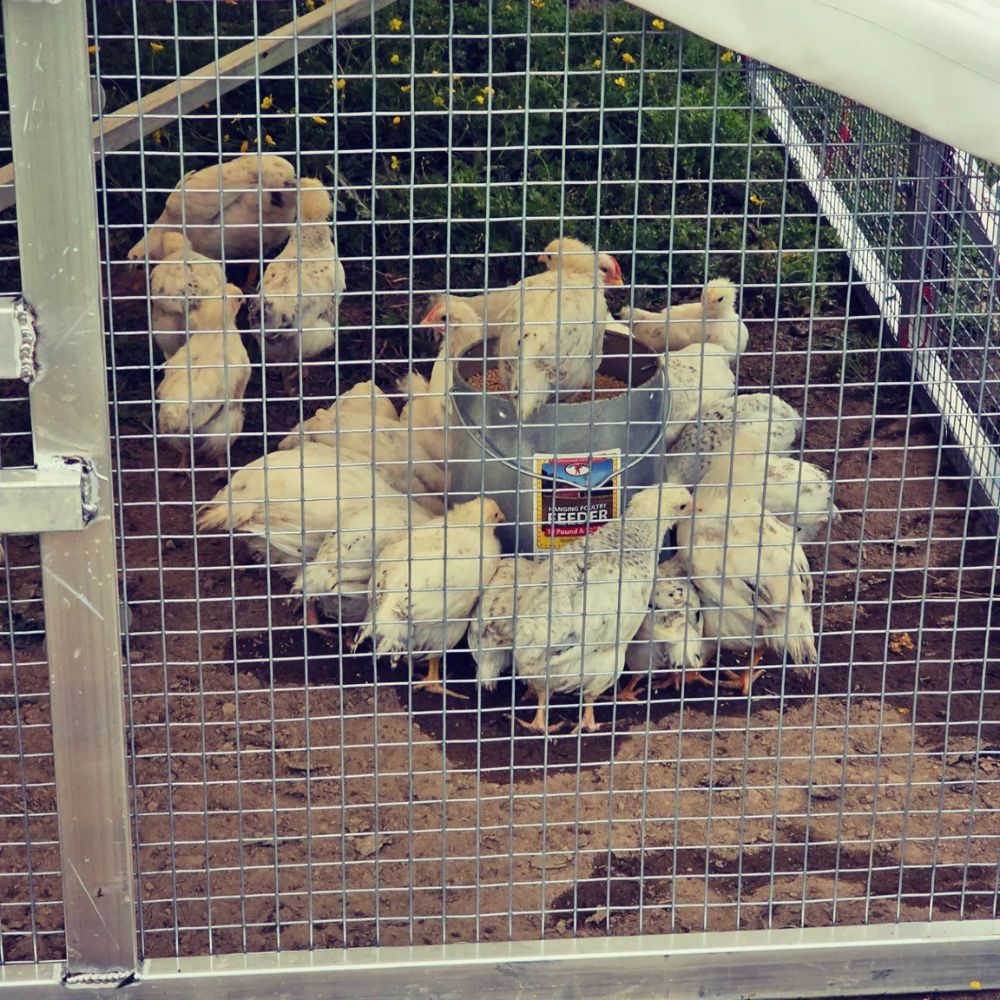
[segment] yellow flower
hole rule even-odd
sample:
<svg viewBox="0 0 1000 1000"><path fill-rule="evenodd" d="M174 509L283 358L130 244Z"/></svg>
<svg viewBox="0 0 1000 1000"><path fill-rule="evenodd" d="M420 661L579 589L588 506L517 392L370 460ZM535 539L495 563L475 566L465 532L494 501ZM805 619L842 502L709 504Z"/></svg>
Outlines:
<svg viewBox="0 0 1000 1000"><path fill-rule="evenodd" d="M245 138L240 145L240 153L247 153L249 148L249 141Z"/></svg>
<svg viewBox="0 0 1000 1000"><path fill-rule="evenodd" d="M485 97L480 94L475 96L475 101L482 106L485 102Z"/></svg>
<svg viewBox="0 0 1000 1000"><path fill-rule="evenodd" d="M273 99L271 95L266 95L262 100L260 105L261 109L266 111L270 109L273 105Z"/></svg>
<svg viewBox="0 0 1000 1000"><path fill-rule="evenodd" d="M406 93L410 92L411 88L411 85L405 84L407 85L401 85L400 90L402 93Z"/></svg>
<svg viewBox="0 0 1000 1000"><path fill-rule="evenodd" d="M399 125L401 122L401 117L397 115L393 117L392 122L393 125Z"/></svg>
<svg viewBox="0 0 1000 1000"><path fill-rule="evenodd" d="M269 134L265 134L264 139L265 143L269 146L273 147L277 145L275 141Z"/></svg>
<svg viewBox="0 0 1000 1000"><path fill-rule="evenodd" d="M621 45L624 42L624 38L621 36L615 36L612 40L613 44L617 46Z"/></svg>
<svg viewBox="0 0 1000 1000"><path fill-rule="evenodd" d="M440 75L440 71L437 69L432 69L430 74L435 76Z"/></svg>
<svg viewBox="0 0 1000 1000"><path fill-rule="evenodd" d="M443 96L437 95L432 99L432 103L437 106L442 106L445 104L445 100Z"/></svg>
<svg viewBox="0 0 1000 1000"><path fill-rule="evenodd" d="M327 125L327 119L319 115L312 115L312 121L317 124L322 125Z"/></svg>
<svg viewBox="0 0 1000 1000"><path fill-rule="evenodd" d="M92 55L96 54L98 50L98 45L89 45L87 49L88 53Z"/></svg>
<svg viewBox="0 0 1000 1000"><path fill-rule="evenodd" d="M629 65L633 65L636 61L634 57L628 52L625 52L621 54L622 61Z"/></svg>
<svg viewBox="0 0 1000 1000"><path fill-rule="evenodd" d="M454 73L452 79L455 81L459 81L463 78L462 77L461 75L456 73L455 75Z"/></svg>
<svg viewBox="0 0 1000 1000"><path fill-rule="evenodd" d="M160 52L164 51L165 47L162 43L150 41L149 44L150 48L155 52Z"/></svg>
<svg viewBox="0 0 1000 1000"><path fill-rule="evenodd" d="M732 51L728 50L721 54L720 58L722 62L727 63L733 62L734 54Z"/></svg>
<svg viewBox="0 0 1000 1000"><path fill-rule="evenodd" d="M397 156L394 154L390 156L390 161L389 165L391 170L396 171L400 170L400 162Z"/></svg>
<svg viewBox="0 0 1000 1000"><path fill-rule="evenodd" d="M757 207L761 207L764 203L764 199L760 196L752 192L749 197L749 201L753 206Z"/></svg>
<svg viewBox="0 0 1000 1000"><path fill-rule="evenodd" d="M625 87L626 81L624 77L620 76L615 78L613 82L620 87Z"/></svg>
<svg viewBox="0 0 1000 1000"><path fill-rule="evenodd" d="M389 22L389 28L393 31L399 31L403 25L403 21L398 17L393 17Z"/></svg>
<svg viewBox="0 0 1000 1000"><path fill-rule="evenodd" d="M531 5L537 9L542 9L544 6L544 0L531 0Z"/></svg>
<svg viewBox="0 0 1000 1000"><path fill-rule="evenodd" d="M494 89L490 86L486 86L481 89L481 93L485 95L490 95L494 93Z"/></svg>
<svg viewBox="0 0 1000 1000"><path fill-rule="evenodd" d="M305 8L310 11L315 8L315 0L305 0Z"/></svg>
<svg viewBox="0 0 1000 1000"><path fill-rule="evenodd" d="M230 139L230 134L226 132L223 136L223 141L227 143Z"/></svg>
<svg viewBox="0 0 1000 1000"><path fill-rule="evenodd" d="M398 53L393 53L390 57L390 63L394 65L400 63L400 57Z"/></svg>
<svg viewBox="0 0 1000 1000"><path fill-rule="evenodd" d="M666 25L662 19L658 18L653 18L651 23L653 28L657 30L664 30Z"/></svg>
<svg viewBox="0 0 1000 1000"><path fill-rule="evenodd" d="M600 58L596 58L593 62L593 67L596 69L600 69L602 65L602 61Z"/></svg>
<svg viewBox="0 0 1000 1000"><path fill-rule="evenodd" d="M346 87L346 80L342 78L335 80L335 86L338 91L343 91Z"/></svg>
<svg viewBox="0 0 1000 1000"><path fill-rule="evenodd" d="M160 143L163 138L163 134L161 129L156 129L151 133L151 137L156 143Z"/></svg>

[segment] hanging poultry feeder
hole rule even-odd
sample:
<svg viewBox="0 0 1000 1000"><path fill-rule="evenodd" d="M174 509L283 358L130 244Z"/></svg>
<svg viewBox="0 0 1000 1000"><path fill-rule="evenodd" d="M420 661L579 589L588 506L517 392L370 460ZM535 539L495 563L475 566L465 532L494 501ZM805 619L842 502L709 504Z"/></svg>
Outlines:
<svg viewBox="0 0 1000 1000"><path fill-rule="evenodd" d="M663 356L621 332L605 333L602 364L597 372L628 387L616 392L600 389L581 401L579 392L564 393L561 401L544 404L525 423L519 423L514 402L504 392L485 391L489 372L496 367L497 338L482 342L471 347L456 361L453 380L451 490L457 501L484 494L498 501L507 521L499 531L505 549L527 555L547 551L592 532L610 520L619 518L632 492L663 480L663 426L670 413Z"/></svg>

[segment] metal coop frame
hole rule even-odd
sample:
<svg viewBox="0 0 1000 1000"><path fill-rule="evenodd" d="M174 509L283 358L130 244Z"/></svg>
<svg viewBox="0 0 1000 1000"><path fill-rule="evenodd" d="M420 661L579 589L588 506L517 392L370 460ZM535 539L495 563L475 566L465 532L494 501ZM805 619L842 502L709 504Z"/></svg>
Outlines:
<svg viewBox="0 0 1000 1000"><path fill-rule="evenodd" d="M824 89L697 39L629 7L528 0L480 5L486 34L464 4L445 5L446 32L428 26L420 0L338 0L284 4L284 25L267 3L102 4L96 0L2 0L11 163L0 171L0 401L0 858L0 995L177 997L610 996L795 997L1000 989L1000 682L993 615L1000 502L1000 170ZM152 429L157 363L150 346L147 285L130 314L115 305L126 234L147 228L170 188L161 170L206 162L184 142L207 135L230 155L262 138L288 157L314 155L338 201L337 234L349 275L331 369L353 382L435 357L405 325L428 293L500 287L503 268L531 261L536 232L571 233L575 198L594 195L593 242L634 264L627 305L690 298L719 269L759 301L739 388L785 393L804 414L806 450L835 477L843 521L815 543L820 670L810 680L776 667L753 708L687 691L642 709L610 708L615 734L515 745L514 699L432 712L401 679L357 674L286 616L283 592L229 540L204 549L191 514L219 485L176 479ZM311 407L272 427L267 371L255 400L269 451ZM529 181L532 130L543 119L562 136ZM446 107L444 135L418 148L407 132ZM486 121L485 177L459 172L466 165ZM532 105L531 89L553 78L562 89L554 107ZM466 274L424 279L434 265L475 260ZM291 94L286 148L272 87ZM465 45L486 60L473 84L463 80ZM322 75L328 106L311 106L313 73ZM353 85L372 87L370 107L351 104ZM595 165L593 176L573 172L575 154ZM595 85L593 109L570 86ZM683 199L705 196L701 215Z"/></svg>

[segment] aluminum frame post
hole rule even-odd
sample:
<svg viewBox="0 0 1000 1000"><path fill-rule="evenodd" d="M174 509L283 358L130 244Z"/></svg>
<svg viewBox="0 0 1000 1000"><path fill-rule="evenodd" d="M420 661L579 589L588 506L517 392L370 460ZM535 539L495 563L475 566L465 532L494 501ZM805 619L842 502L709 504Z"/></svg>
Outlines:
<svg viewBox="0 0 1000 1000"><path fill-rule="evenodd" d="M39 376L31 387L31 414L37 462L54 455L79 455L92 465L97 486L96 513L89 526L77 531L46 531L40 535L67 950L66 977L68 982L110 984L130 978L137 964L132 841L127 783L119 606L111 482L110 438L99 269L99 252L84 0L44 3L4 0L3 11L14 162L18 173L17 200L18 233L24 296L37 312Z"/></svg>

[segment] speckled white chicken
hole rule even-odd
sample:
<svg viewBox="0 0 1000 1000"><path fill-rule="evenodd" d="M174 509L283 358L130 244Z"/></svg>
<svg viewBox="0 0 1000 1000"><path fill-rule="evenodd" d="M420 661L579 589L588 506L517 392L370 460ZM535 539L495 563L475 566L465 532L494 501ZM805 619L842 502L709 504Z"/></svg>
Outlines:
<svg viewBox="0 0 1000 1000"><path fill-rule="evenodd" d="M716 278L707 283L698 302L680 304L658 312L626 307L621 312L621 318L630 324L635 337L657 351L673 351L702 342L714 343L723 348L731 357L744 351L749 339L749 331L735 310L736 288L729 278Z"/></svg>
<svg viewBox="0 0 1000 1000"><path fill-rule="evenodd" d="M304 619L311 627L319 624L314 605L319 604L328 619L345 624L361 623L368 609L375 559L387 544L405 537L410 530L434 520L434 515L408 497L398 494L344 501L339 512L337 528L325 537L314 557L295 580L291 591L304 594Z"/></svg>
<svg viewBox="0 0 1000 1000"><path fill-rule="evenodd" d="M667 354L667 373L670 410L664 431L664 448L670 448L703 407L720 404L734 396L736 381L724 350L713 344L696 344Z"/></svg>
<svg viewBox="0 0 1000 1000"><path fill-rule="evenodd" d="M732 451L733 432L747 430L749 440L757 441L756 450L775 455L792 447L802 428L802 419L796 408L771 392L753 392L740 396L731 396L704 406L694 413L668 448L666 463L667 480L690 487L704 476L712 457L722 451Z"/></svg>
<svg viewBox="0 0 1000 1000"><path fill-rule="evenodd" d="M247 154L185 175L167 199L163 211L146 234L128 253L128 260L136 261L164 259L163 237L168 232L183 232L195 250L218 262L240 260L253 262L286 240L296 212L296 178L294 166L282 157L271 154ZM248 279L248 286L256 280L254 273Z"/></svg>
<svg viewBox="0 0 1000 1000"><path fill-rule="evenodd" d="M443 694L454 694L441 685L440 658L448 650L454 648L467 630L471 614L479 598L484 580L491 579L500 561L501 548L494 529L504 518L495 500L479 498L455 507L444 516L412 529L403 537L390 542L381 549L376 564L371 602L363 628L359 631L355 646L370 636L377 654L391 657L397 663L404 655L413 660L428 660L428 673L418 686Z"/></svg>
<svg viewBox="0 0 1000 1000"><path fill-rule="evenodd" d="M498 679L513 668L513 645L516 623L518 591L538 576L539 572L548 569L548 562L537 562L521 556L502 559L492 578L486 583L467 633L467 646L477 665L477 680L488 691L494 690Z"/></svg>
<svg viewBox="0 0 1000 1000"><path fill-rule="evenodd" d="M683 557L676 555L656 567L656 580L648 611L626 652L626 666L632 675L627 685L617 692L618 700L636 700L639 684L652 673L669 671L668 677L652 686L652 690L677 687L684 681L710 683L701 673L709 644L704 640L701 603L696 590L688 579Z"/></svg>
<svg viewBox="0 0 1000 1000"><path fill-rule="evenodd" d="M293 581L302 568L303 560L313 559L325 535L337 528L340 511L347 502L394 495L401 492L368 462L359 461L352 456L344 460L336 450L322 445L306 444L300 449L273 452L250 463L235 473L228 484L199 512L198 525L201 530L229 530L246 534L248 547L261 557L270 546L274 568ZM440 499L416 495L415 500L436 513L440 511Z"/></svg>
<svg viewBox="0 0 1000 1000"><path fill-rule="evenodd" d="M366 381L357 384L341 393L330 407L317 409L314 414L297 425L278 445L278 450L292 450L307 442L336 447L341 434L391 429L400 425L393 401L374 382Z"/></svg>
<svg viewBox="0 0 1000 1000"><path fill-rule="evenodd" d="M166 357L170 357L182 347L187 337L188 315L205 299L222 297L226 284L224 271L220 264L196 252L179 232L167 232L162 237L163 261L153 269L150 276L151 320L154 339Z"/></svg>
<svg viewBox="0 0 1000 1000"><path fill-rule="evenodd" d="M674 441L669 446L665 466L667 479L689 486L701 480L712 457L720 452L731 451L734 432L746 430L748 439L756 442L755 452L765 450L773 456L790 448L801 431L802 418L794 408L775 394L761 392L734 396L705 403L690 416Z"/></svg>
<svg viewBox="0 0 1000 1000"><path fill-rule="evenodd" d="M555 255L555 269L530 276L511 288L500 306L494 312L492 295L489 302L487 320L489 335L498 337L498 366L504 384L515 398L519 420L526 421L549 400L554 391L569 392L590 388L602 358L605 327L611 317L607 307L594 253L588 247L588 252L562 250Z"/></svg>
<svg viewBox="0 0 1000 1000"><path fill-rule="evenodd" d="M298 219L282 252L265 268L260 289L262 306L251 307L251 321L256 322L257 310L263 308L263 352L266 362L295 366L285 370L285 391L292 393L299 361L317 357L335 344L340 298L346 287L345 271L337 256L329 220L333 210L332 199L320 181L305 177L300 183Z"/></svg>
<svg viewBox="0 0 1000 1000"><path fill-rule="evenodd" d="M580 539L553 553L542 563L536 578L519 590L514 649L515 673L537 697L537 710L531 723L517 722L526 728L542 734L553 730L547 723L547 706L550 695L582 690L584 708L576 730L598 731L593 706L595 698L614 684L625 666L626 650L648 611L662 537L688 510L692 496L685 488L668 485L651 487L635 495L620 520L607 522L587 538Z"/></svg>
<svg viewBox="0 0 1000 1000"><path fill-rule="evenodd" d="M158 434L188 462L193 449L211 459L228 454L231 444L243 429L243 400L251 372L250 360L235 324L235 317L242 301L238 287L228 285L226 298L204 299L188 316L190 335L179 349L163 364L164 375L156 390Z"/></svg>
<svg viewBox="0 0 1000 1000"><path fill-rule="evenodd" d="M677 525L677 546L702 603L705 637L717 637L723 648L752 652L751 668L741 672L725 671L720 683L748 694L765 647L786 654L794 664L809 665L818 662L811 611L813 584L808 561L791 528L761 507L759 486L730 486L730 482L763 483L761 456L751 455L757 441L742 431L735 438L736 456L720 453L712 457L707 472L696 489L693 516Z"/></svg>

